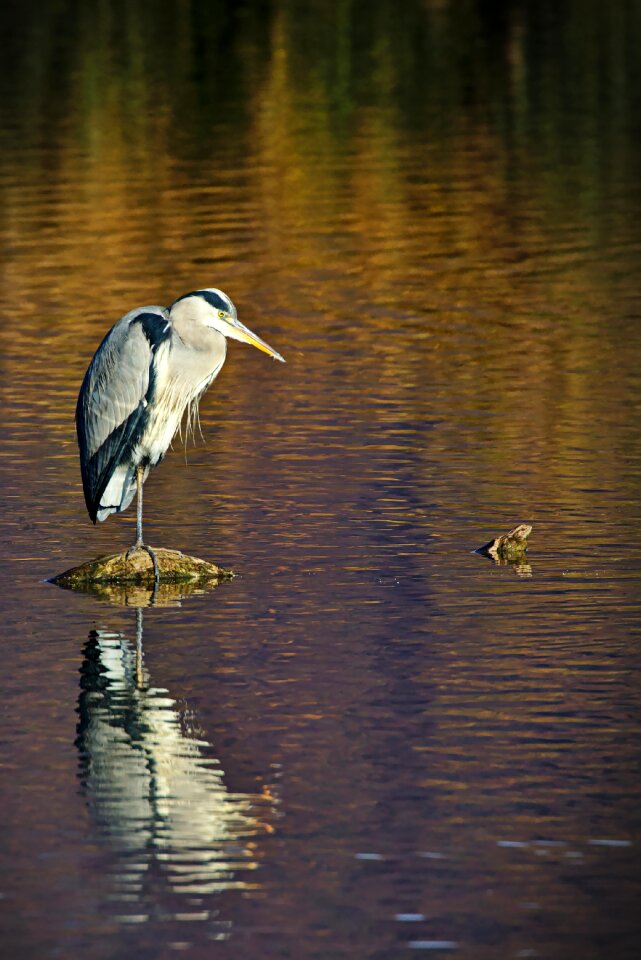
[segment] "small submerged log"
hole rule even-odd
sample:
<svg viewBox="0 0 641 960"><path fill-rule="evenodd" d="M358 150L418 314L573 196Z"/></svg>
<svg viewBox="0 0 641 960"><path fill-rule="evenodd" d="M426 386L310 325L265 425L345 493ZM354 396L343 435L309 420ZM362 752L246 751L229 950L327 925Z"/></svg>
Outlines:
<svg viewBox="0 0 641 960"><path fill-rule="evenodd" d="M131 552L128 557L126 552L101 557L70 569L55 577L50 581L61 586L73 589L86 589L88 585L128 584L153 588L155 584L153 563L147 551L141 548ZM179 551L155 547L154 552L158 566L160 584L208 584L232 577L233 573L207 561L183 554Z"/></svg>
<svg viewBox="0 0 641 960"><path fill-rule="evenodd" d="M519 524L507 534L496 538L478 548L475 552L492 558L496 561L521 561L527 551L528 539L533 529L531 524Z"/></svg>

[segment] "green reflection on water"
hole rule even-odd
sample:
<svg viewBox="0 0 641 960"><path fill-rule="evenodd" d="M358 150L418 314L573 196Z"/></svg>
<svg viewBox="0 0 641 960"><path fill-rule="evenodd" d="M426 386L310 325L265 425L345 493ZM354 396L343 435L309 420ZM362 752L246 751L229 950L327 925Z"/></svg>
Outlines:
<svg viewBox="0 0 641 960"><path fill-rule="evenodd" d="M130 146L154 148L153 133L186 150L215 147L220 122L238 130L249 129L258 91L282 57L287 62L288 94L309 111L308 122L328 125L339 143L361 110L376 107L384 122L413 134L427 129L436 140L465 122L486 123L501 134L507 144L535 145L551 162L580 161L581 167L595 175L605 156L631 150L638 127L637 95L641 78L637 50L641 13L638 4L523 2L484 3L471 0L413 0L399 5L391 0L335 0L255 2L106 2L89 6L44 0L34 17L29 4L3 7L2 35L12 69L3 76L4 111L13 114L14 123L4 136L36 138L72 118L90 144L100 131L100 114L128 127Z"/></svg>

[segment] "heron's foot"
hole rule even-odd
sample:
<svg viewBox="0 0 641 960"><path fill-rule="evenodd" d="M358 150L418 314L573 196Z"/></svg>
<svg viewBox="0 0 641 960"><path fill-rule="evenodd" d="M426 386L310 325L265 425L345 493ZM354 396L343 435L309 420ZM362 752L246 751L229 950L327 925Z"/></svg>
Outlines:
<svg viewBox="0 0 641 960"><path fill-rule="evenodd" d="M154 578L156 584L160 583L160 573L156 555L152 548L141 542L137 542L131 547L130 547L125 555L125 559L128 560L131 554L140 549L144 550L149 556L153 564Z"/></svg>

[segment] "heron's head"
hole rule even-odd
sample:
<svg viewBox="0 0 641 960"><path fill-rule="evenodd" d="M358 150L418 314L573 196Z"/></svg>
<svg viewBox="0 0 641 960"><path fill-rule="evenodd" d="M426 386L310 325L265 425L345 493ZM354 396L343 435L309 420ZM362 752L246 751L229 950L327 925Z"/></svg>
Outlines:
<svg viewBox="0 0 641 960"><path fill-rule="evenodd" d="M281 355L239 321L234 304L224 292L216 288L208 288L186 294L174 301L170 309L170 319L184 318L215 330L226 337L250 344L281 362L285 362Z"/></svg>

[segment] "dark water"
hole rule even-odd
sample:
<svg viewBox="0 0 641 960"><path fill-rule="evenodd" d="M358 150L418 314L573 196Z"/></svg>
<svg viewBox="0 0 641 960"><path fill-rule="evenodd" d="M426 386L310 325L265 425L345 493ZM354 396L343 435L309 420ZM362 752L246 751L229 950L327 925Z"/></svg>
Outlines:
<svg viewBox="0 0 641 960"><path fill-rule="evenodd" d="M638 3L349 2L114 3L7 4L0 17L4 67L0 81L0 396L2 657L1 898L2 956L33 958L392 958L413 956L636 958L639 940L641 539L640 8ZM84 510L73 427L74 400L88 360L107 327L128 309L213 284L229 292L245 322L287 357L284 367L237 343L200 411L206 445L174 450L145 486L148 542L173 546L234 568L239 576L207 593L163 597L148 610L62 591L42 581L72 564L131 543L135 519L131 511L93 530ZM497 566L470 551L521 520L535 526L526 564Z"/></svg>

